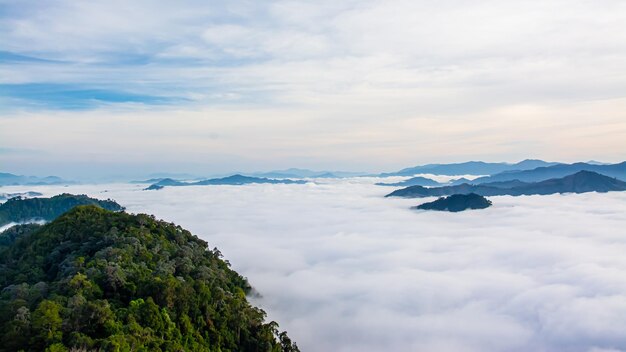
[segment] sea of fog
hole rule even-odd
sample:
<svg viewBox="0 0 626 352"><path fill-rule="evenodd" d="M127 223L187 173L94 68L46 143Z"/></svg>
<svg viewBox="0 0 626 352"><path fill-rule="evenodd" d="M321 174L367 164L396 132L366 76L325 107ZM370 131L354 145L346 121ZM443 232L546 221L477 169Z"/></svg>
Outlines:
<svg viewBox="0 0 626 352"><path fill-rule="evenodd" d="M61 187L2 187L5 192L37 191L49 196L63 192L84 193L94 197L115 199L131 212L145 212L181 225L220 249L233 268L248 278L262 297L252 298L254 304L261 306L306 352L349 351L609 351L626 350L626 193L508 197L491 197L494 204L490 209L457 213L413 211L408 208L424 200L382 198L394 188L375 186L376 179L361 178L341 180L320 180L318 184L172 187L156 191L142 191L143 185L116 184Z"/></svg>

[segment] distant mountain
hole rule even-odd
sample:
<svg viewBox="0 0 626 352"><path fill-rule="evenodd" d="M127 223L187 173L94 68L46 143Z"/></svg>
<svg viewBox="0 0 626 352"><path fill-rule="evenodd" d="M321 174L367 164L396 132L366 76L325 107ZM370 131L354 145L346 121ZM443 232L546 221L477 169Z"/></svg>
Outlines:
<svg viewBox="0 0 626 352"><path fill-rule="evenodd" d="M613 191L626 191L626 182L590 171L580 171L572 175L561 178L551 179L516 187L509 189L513 192L522 195L540 194L541 195L559 193L575 193L598 192L603 193Z"/></svg>
<svg viewBox="0 0 626 352"><path fill-rule="evenodd" d="M508 189L516 187L524 186L530 184L527 182L523 182L516 179L516 180L505 181L501 181L485 183L481 184L481 186L486 186L498 188L503 188Z"/></svg>
<svg viewBox="0 0 626 352"><path fill-rule="evenodd" d="M148 178L153 179L162 179L166 178L183 179L194 179L198 178L198 175L195 175L187 173L173 173L163 172L159 172L157 173L152 173L148 175Z"/></svg>
<svg viewBox="0 0 626 352"><path fill-rule="evenodd" d="M280 184L302 184L306 183L306 181L283 179L274 179L264 178L245 176L238 174L226 177L213 179L204 180L190 183L190 185L240 185L257 183Z"/></svg>
<svg viewBox="0 0 626 352"><path fill-rule="evenodd" d="M427 188L419 186L413 186L394 191L385 197L400 197L411 198L475 193L484 196L511 195L515 196L524 195L543 195L559 193L574 193L597 192L622 191L626 191L626 182L622 181L590 171L580 171L574 174L561 178L551 179L539 182L529 183L518 183L518 186L509 188L502 188L502 184L484 184L474 185L466 184L455 186L447 186L431 188ZM506 185L513 185L513 182Z"/></svg>
<svg viewBox="0 0 626 352"><path fill-rule="evenodd" d="M165 186L174 186L187 185L187 183L169 178L165 178L160 180L152 185Z"/></svg>
<svg viewBox="0 0 626 352"><path fill-rule="evenodd" d="M362 176L367 174L362 172L330 171L315 171L307 169L291 168L290 169L270 171L271 172L260 172L249 174L252 176L258 177L279 179L290 178L334 178L353 177Z"/></svg>
<svg viewBox="0 0 626 352"><path fill-rule="evenodd" d="M152 184L157 183L165 179L166 178L150 178L152 179L142 180L134 180L129 182L129 183L136 184Z"/></svg>
<svg viewBox="0 0 626 352"><path fill-rule="evenodd" d="M462 178L451 180L450 184L448 185L460 185L465 183L469 183L472 181L466 178L462 177Z"/></svg>
<svg viewBox="0 0 626 352"><path fill-rule="evenodd" d="M159 190L163 188L164 188L164 186L156 184L153 184L148 187L143 189L146 190Z"/></svg>
<svg viewBox="0 0 626 352"><path fill-rule="evenodd" d="M307 182L302 180L278 179L273 179L245 176L238 174L221 178L210 179L193 182L183 182L170 179L164 179L148 187L148 189L157 189L152 186L191 186L214 185L234 185L257 184L303 184Z"/></svg>
<svg viewBox="0 0 626 352"><path fill-rule="evenodd" d="M434 210L441 211L458 212L470 209L484 209L491 206L492 202L482 196L472 193L469 194L457 194L440 198L432 202L424 203L418 206L414 207L415 209L426 210Z"/></svg>
<svg viewBox="0 0 626 352"><path fill-rule="evenodd" d="M385 186L407 187L416 185L421 186L438 186L442 185L438 182L428 178L417 176L400 182L392 183L376 183L376 185Z"/></svg>
<svg viewBox="0 0 626 352"><path fill-rule="evenodd" d="M486 183L516 180L527 182L536 182L554 178L558 178L567 176L583 170L596 172L603 175L617 178L626 182L626 161L618 164L601 165L585 163L562 164L546 167L541 167L530 170L510 172L505 172L486 177L480 177L470 182L473 184L482 184Z"/></svg>
<svg viewBox="0 0 626 352"><path fill-rule="evenodd" d="M313 176L315 178L341 178L345 176L340 176L334 173L330 172L326 172Z"/></svg>
<svg viewBox="0 0 626 352"><path fill-rule="evenodd" d="M271 171L273 172L257 173L251 174L252 177L261 177L265 178L282 179L288 178L291 179L297 179L307 177L309 176L302 176L297 174L293 174L276 171Z"/></svg>
<svg viewBox="0 0 626 352"><path fill-rule="evenodd" d="M49 221L54 219L69 210L80 205L95 205L104 209L114 211L120 211L125 209L117 203L111 200L100 200L81 195L62 194L49 198L24 198L18 197L10 199L6 202L0 205L0 227L13 222L18 223L28 221L35 219Z"/></svg>
<svg viewBox="0 0 626 352"><path fill-rule="evenodd" d="M478 185L462 184L463 185L447 186L428 188L420 186L412 186L394 191L384 197L397 197L412 198L431 197L435 196L439 197L457 194L466 194L475 193L484 196L494 196L507 194L507 190L501 188Z"/></svg>
<svg viewBox="0 0 626 352"><path fill-rule="evenodd" d="M29 192L11 193L0 193L0 201L3 201L12 198L18 197L27 198L38 197L43 195L44 194L38 192L28 191Z"/></svg>
<svg viewBox="0 0 626 352"><path fill-rule="evenodd" d="M59 177L55 176L39 177L33 176L29 176L17 175L9 173L0 173L0 186L17 185L47 185L66 184L70 184L75 182L65 180Z"/></svg>
<svg viewBox="0 0 626 352"><path fill-rule="evenodd" d="M399 171L390 173L384 173L380 175L381 177L394 176L411 176L417 174L452 175L492 175L506 171L519 170L525 170L534 169L538 167L545 167L559 164L552 162L547 162L540 160L528 159L514 164L504 163L490 163L479 161L473 161L461 163L443 164L429 164L403 169Z"/></svg>
<svg viewBox="0 0 626 352"><path fill-rule="evenodd" d="M227 176L229 177L215 178L194 182L189 183L189 185L207 186L208 185L244 185L252 183L268 183L277 184L281 183L288 184L302 184L307 182L305 181L297 181L285 179L278 180L262 177L257 177L245 176L237 174L238 175Z"/></svg>

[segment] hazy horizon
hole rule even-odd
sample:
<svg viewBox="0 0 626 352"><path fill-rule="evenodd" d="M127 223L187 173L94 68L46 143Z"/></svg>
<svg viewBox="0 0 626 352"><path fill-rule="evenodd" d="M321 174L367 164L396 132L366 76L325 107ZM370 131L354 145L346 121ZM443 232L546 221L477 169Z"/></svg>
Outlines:
<svg viewBox="0 0 626 352"><path fill-rule="evenodd" d="M51 172L42 171L39 166L32 171L39 170L39 173L31 173L31 168L18 169L26 172L2 169L0 163L0 173L9 173L22 176L34 176L38 177L57 176L69 181L99 182L126 181L135 181L150 178L159 178L170 177L176 179L189 179L213 177L220 177L238 174L252 175L294 169L307 170L321 172L344 172L368 174L372 175L398 171L405 168L430 164L430 163L415 163L399 166L394 169L373 169L365 170L361 169L329 168L313 168L292 166L277 168L256 169L249 167L242 169L179 168L155 167L143 170L138 169L131 166L118 168L111 172L109 168L97 169L91 164L84 164L85 169L68 170L63 168L53 168ZM458 163L479 161L489 163L499 163L514 164L526 160L542 160L534 158L522 159L524 160L506 161L465 160ZM620 163L624 161L608 162L601 160L575 160L571 162L585 162L605 164ZM543 160L549 162L570 163L561 161ZM433 164L450 164L448 163L431 163ZM464 176L463 174L448 176Z"/></svg>

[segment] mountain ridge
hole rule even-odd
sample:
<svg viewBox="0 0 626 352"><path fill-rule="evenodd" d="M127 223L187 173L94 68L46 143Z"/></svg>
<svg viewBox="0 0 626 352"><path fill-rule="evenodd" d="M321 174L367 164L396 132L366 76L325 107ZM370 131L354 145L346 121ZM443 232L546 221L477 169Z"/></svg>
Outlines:
<svg viewBox="0 0 626 352"><path fill-rule="evenodd" d="M239 174L233 175L221 178L216 178L190 182L185 182L179 181L169 178L163 179L158 182L151 185L145 189L155 190L160 188L158 187L173 186L194 186L217 185L234 185L257 184L304 184L308 181L301 180L279 179L273 179L256 177L246 176Z"/></svg>
<svg viewBox="0 0 626 352"><path fill-rule="evenodd" d="M356 177L365 175L368 173L360 172L338 171L317 171L308 169L294 168L288 168L290 169L276 170L265 172L240 173L247 176L282 179L283 178L293 178L297 179L302 178L333 178Z"/></svg>
<svg viewBox="0 0 626 352"><path fill-rule="evenodd" d="M48 185L69 184L73 184L76 182L65 180L57 176L47 176L43 177L31 176L18 175L10 173L0 172L0 186L21 185Z"/></svg>
<svg viewBox="0 0 626 352"><path fill-rule="evenodd" d="M436 181L425 177L417 176L406 180L398 182L392 183L377 183L374 185L383 186L390 186L401 187L417 185L422 186L438 186L443 185Z"/></svg>
<svg viewBox="0 0 626 352"><path fill-rule="evenodd" d="M465 183L457 186L446 186L431 188L427 188L419 186L413 186L393 191L384 197L400 197L413 198L435 196L446 196L456 194L465 194L474 193L483 196L489 196L510 195L514 196L525 195L545 195L559 193L576 193L597 192L626 191L626 182L590 171L583 170L565 177L552 179L531 183L520 183L515 187L507 188L497 187L492 185L482 184L474 185Z"/></svg>
<svg viewBox="0 0 626 352"><path fill-rule="evenodd" d="M452 176L459 175L493 175L505 171L534 169L538 167L558 165L560 163L552 162L548 162L536 159L526 159L516 163L508 163L502 162L498 163L494 163L479 161L471 161L459 163L441 164L429 164L406 168L395 172L387 173L381 173L379 177L398 176L410 176L418 174L423 174L446 175Z"/></svg>
<svg viewBox="0 0 626 352"><path fill-rule="evenodd" d="M564 177L580 171L592 171L607 176L617 178L626 182L626 161L621 163L611 164L592 164L580 162L571 164L561 164L545 167L541 167L530 170L514 171L509 171L485 177L475 179L470 183L477 184L491 182L517 180L525 182L536 182L554 178Z"/></svg>

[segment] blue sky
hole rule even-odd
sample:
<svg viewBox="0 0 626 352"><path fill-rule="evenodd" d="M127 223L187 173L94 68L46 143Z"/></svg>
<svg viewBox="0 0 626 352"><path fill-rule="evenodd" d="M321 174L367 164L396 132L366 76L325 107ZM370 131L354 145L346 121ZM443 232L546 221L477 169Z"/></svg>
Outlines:
<svg viewBox="0 0 626 352"><path fill-rule="evenodd" d="M129 167L145 171L170 171L181 168L196 172L303 167L362 170L392 169L420 163L475 159L513 161L530 157L569 161L586 159L623 160L626 147L626 103L626 4L620 1L585 2L556 1L395 1L266 1L188 1L182 4L162 1L0 1L0 146L6 150L35 150L31 157L9 152L0 153L0 170L35 173L59 172L80 173L83 168L73 165L93 164L93 172L122 172Z"/></svg>

